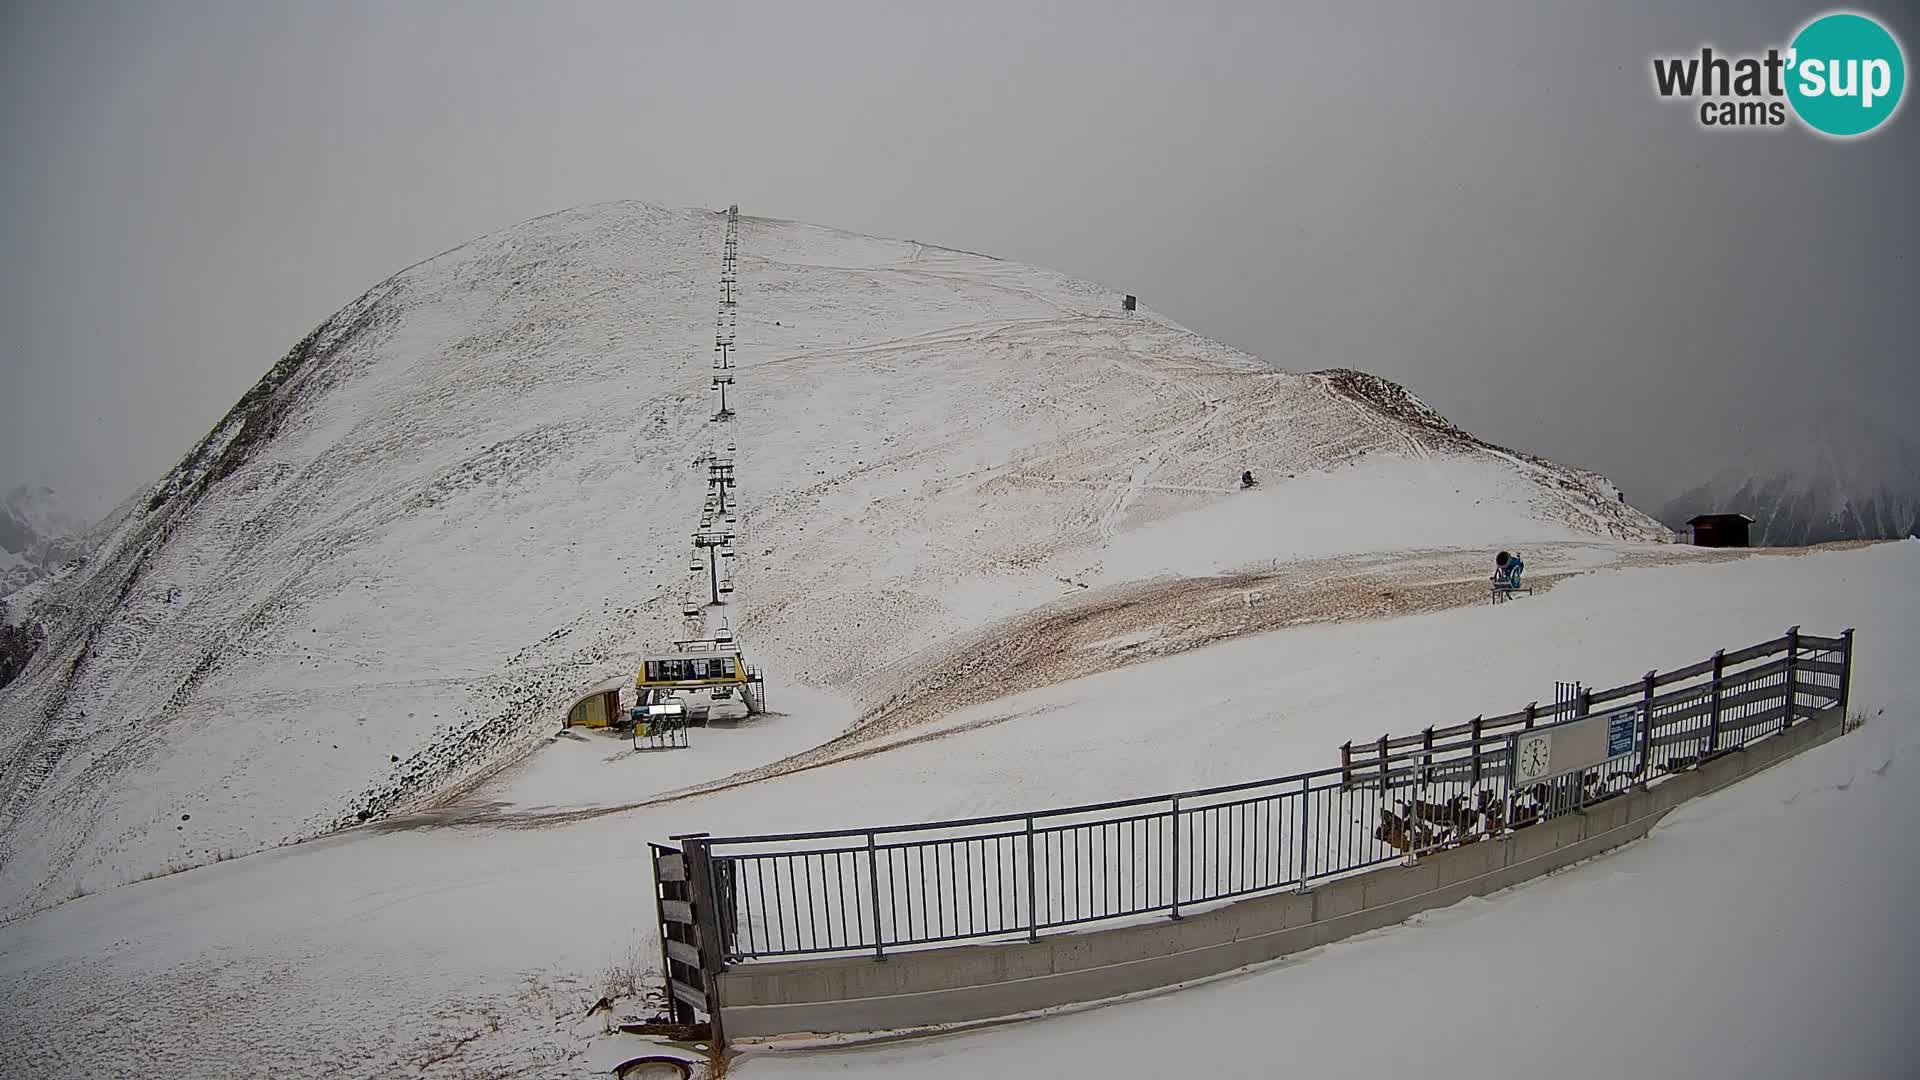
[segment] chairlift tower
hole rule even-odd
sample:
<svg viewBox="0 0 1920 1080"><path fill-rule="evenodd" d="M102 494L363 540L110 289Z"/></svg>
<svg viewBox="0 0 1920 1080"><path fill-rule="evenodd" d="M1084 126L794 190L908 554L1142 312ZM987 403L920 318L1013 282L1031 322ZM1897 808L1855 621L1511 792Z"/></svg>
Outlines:
<svg viewBox="0 0 1920 1080"><path fill-rule="evenodd" d="M710 589L711 603L716 606L722 603L721 596L733 592L731 574L723 585L719 572L720 555L721 549L730 547L735 537L731 529L713 530L703 529L694 534L693 541L696 549L705 549L710 578ZM730 558L733 553L729 550L723 553Z"/></svg>
<svg viewBox="0 0 1920 1080"><path fill-rule="evenodd" d="M717 498L717 510L723 516L728 513L726 498L727 489L738 486L734 473L734 466L731 460L711 462L708 467L708 483L710 490Z"/></svg>

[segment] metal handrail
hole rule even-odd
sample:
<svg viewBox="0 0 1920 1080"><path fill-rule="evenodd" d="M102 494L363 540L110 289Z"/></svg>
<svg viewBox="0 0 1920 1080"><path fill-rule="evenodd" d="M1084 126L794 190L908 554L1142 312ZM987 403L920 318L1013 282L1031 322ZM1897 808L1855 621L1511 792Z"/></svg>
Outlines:
<svg viewBox="0 0 1920 1080"><path fill-rule="evenodd" d="M1638 684L1635 751L1624 759L1545 782L1517 785L1508 778L1515 727L1490 732L1483 720L1469 725L1471 740L1441 742L1422 732L1415 748L1337 767L1182 791L1029 811L866 827L713 837L696 841L727 876L721 884L726 959L872 951L1012 935L1159 912L1179 918L1182 908L1329 880L1440 847L1501 833L1581 808L1763 738L1806 718L1803 708L1846 707L1853 631L1833 640L1798 634L1797 628L1782 639L1787 659L1729 672L1727 659L1755 660L1778 653L1772 641L1707 661L1711 682L1656 694L1662 681L1651 671ZM1536 733L1592 716L1587 697L1577 709L1524 711Z"/></svg>

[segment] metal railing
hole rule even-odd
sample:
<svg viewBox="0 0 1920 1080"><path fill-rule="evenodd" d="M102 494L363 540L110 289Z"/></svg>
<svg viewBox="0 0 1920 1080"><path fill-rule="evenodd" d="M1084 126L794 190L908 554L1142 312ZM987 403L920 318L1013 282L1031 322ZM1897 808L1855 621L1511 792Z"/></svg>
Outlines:
<svg viewBox="0 0 1920 1080"><path fill-rule="evenodd" d="M965 940L1028 937L1070 926L1187 910L1250 895L1309 885L1441 848L1497 835L1590 805L1786 729L1819 709L1846 704L1853 631L1832 639L1800 634L1796 628L1781 638L1607 691L1585 691L1559 711L1530 707L1509 716L1344 749L1339 768L1171 794L1024 813L858 829L685 839L704 848L724 961L904 949ZM1524 734L1584 719L1610 702L1634 745L1601 765L1531 784L1512 781L1513 748Z"/></svg>

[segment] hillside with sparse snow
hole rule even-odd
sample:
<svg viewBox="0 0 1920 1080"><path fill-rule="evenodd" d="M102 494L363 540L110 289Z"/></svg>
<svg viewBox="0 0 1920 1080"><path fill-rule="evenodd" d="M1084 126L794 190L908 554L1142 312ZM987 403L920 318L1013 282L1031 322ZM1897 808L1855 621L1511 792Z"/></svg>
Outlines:
<svg viewBox="0 0 1920 1080"><path fill-rule="evenodd" d="M555 728L572 698L687 630L680 607L697 592L686 540L704 493L703 450L736 443L740 472L739 601L725 612L774 688L804 686L861 716L920 684L926 656L1011 619L1100 602L1147 582L1361 552L1665 538L1603 478L1474 440L1395 385L1312 356L1268 357L1281 371L1146 312L1123 313L1118 293L1028 265L784 221L741 218L736 419L716 425L709 383L723 216L623 202L575 209L514 226L408 268L371 289L302 339L107 536L95 556L34 600L47 639L0 701L0 914L411 809L518 758ZM1251 493L1234 490L1242 468L1261 480Z"/></svg>

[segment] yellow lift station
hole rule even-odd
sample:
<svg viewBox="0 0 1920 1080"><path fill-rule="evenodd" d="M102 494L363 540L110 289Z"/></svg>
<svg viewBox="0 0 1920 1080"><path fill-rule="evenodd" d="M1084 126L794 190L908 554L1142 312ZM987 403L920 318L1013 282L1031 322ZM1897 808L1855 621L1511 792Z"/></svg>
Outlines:
<svg viewBox="0 0 1920 1080"><path fill-rule="evenodd" d="M765 712L764 683L761 673L746 662L737 645L729 639L705 639L675 642L675 651L644 656L635 679L636 696L635 717L645 716L648 706L678 703L683 706L690 721L698 724L710 719L735 719Z"/></svg>

